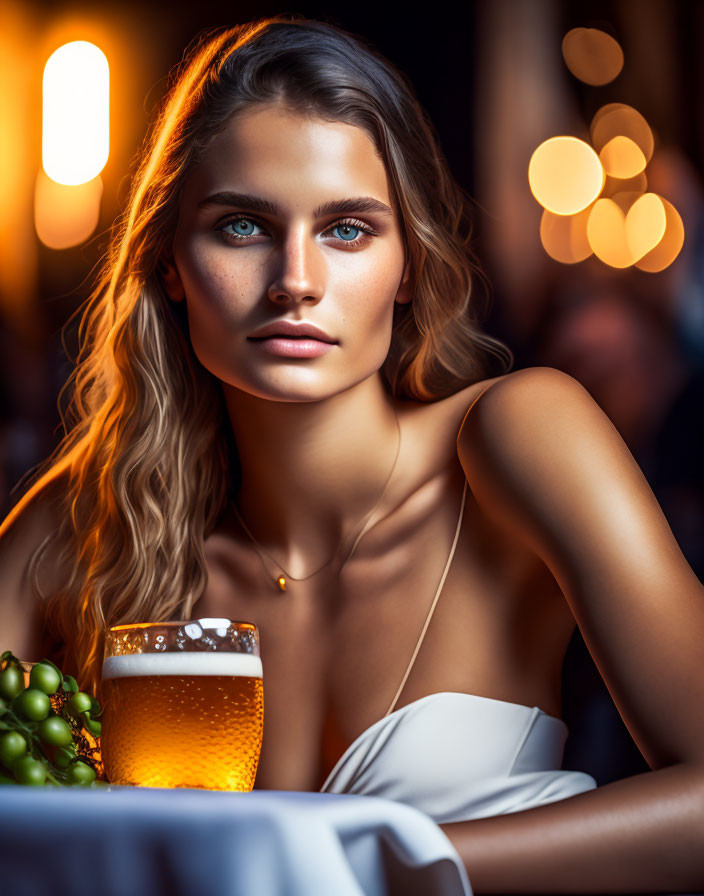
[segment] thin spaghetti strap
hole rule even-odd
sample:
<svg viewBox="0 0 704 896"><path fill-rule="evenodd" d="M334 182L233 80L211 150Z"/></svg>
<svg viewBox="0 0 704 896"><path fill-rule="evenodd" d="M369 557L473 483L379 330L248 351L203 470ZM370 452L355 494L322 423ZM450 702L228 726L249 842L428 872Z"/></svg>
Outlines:
<svg viewBox="0 0 704 896"><path fill-rule="evenodd" d="M462 523L468 484L465 478L460 510L453 542L438 586L425 621L409 663L399 687L384 717L388 716L393 710L406 682L420 648L442 590L453 559L459 538Z"/></svg>

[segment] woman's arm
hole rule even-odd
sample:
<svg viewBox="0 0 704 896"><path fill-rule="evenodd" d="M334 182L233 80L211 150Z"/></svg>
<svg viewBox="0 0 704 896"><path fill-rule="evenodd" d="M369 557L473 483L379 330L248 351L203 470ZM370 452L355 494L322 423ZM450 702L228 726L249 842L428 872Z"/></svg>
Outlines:
<svg viewBox="0 0 704 896"><path fill-rule="evenodd" d="M458 454L479 506L545 560L561 586L592 656L629 731L652 770L552 804L493 818L441 825L461 854L476 892L561 893L704 891L704 589L683 557L660 508L635 461L608 418L574 379L551 368L534 368L509 374L486 391L467 414L458 437Z"/></svg>
<svg viewBox="0 0 704 896"><path fill-rule="evenodd" d="M631 777L550 804L495 817L440 825L462 857L475 893L595 894L600 893L704 893L704 798L702 794L702 770L687 762L678 764Z"/></svg>

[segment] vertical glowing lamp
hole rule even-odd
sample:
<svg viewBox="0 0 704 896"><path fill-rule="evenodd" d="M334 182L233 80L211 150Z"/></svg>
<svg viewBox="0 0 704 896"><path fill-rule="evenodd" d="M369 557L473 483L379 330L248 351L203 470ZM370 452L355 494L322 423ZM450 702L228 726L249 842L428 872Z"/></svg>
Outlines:
<svg viewBox="0 0 704 896"><path fill-rule="evenodd" d="M50 56L45 66L43 78L43 108L42 163L46 174L55 182L66 185L78 185L90 181L103 170L109 155L109 64L103 52L91 42L78 40L62 45Z"/></svg>

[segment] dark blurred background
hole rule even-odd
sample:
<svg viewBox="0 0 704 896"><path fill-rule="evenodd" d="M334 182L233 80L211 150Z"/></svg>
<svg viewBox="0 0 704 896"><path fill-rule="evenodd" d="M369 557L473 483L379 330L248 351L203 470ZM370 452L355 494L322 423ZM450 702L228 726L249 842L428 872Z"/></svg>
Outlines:
<svg viewBox="0 0 704 896"><path fill-rule="evenodd" d="M485 329L510 344L518 367L548 365L568 372L585 386L620 431L657 496L683 552L700 580L704 572L704 505L702 407L704 388L704 227L702 221L702 177L704 63L698 49L704 36L704 2L559 2L552 0L470 0L460 5L437 3L412 16L407 5L298 3L295 7L271 3L162 2L80 3L0 0L0 90L3 136L0 148L0 190L5 202L0 228L0 508L3 518L25 490L28 473L56 447L62 433L56 399L75 358L78 318L66 323L90 292L95 265L105 250L110 225L124 205L130 164L166 85L166 76L201 29L290 11L325 20L365 37L408 75L436 127L453 175L475 200L475 251L490 285L492 308ZM646 117L655 135L655 153L647 169L648 187L673 202L684 222L685 245L673 264L660 273L611 269L594 257L569 266L548 257L538 239L541 210L528 187L527 168L532 151L546 138L564 133L587 137L593 113L611 101L631 104ZM111 66L111 155L102 175L104 189L98 226L90 238L75 248L51 250L38 241L33 224L34 181L41 164L41 80L44 61L61 40L93 40L107 53ZM564 663L564 717L570 730L564 766L589 771L600 784L647 769L620 718L577 632ZM562 36L575 26L601 28L618 40L626 57L623 71L612 83L596 87L579 82L568 70L561 55Z"/></svg>

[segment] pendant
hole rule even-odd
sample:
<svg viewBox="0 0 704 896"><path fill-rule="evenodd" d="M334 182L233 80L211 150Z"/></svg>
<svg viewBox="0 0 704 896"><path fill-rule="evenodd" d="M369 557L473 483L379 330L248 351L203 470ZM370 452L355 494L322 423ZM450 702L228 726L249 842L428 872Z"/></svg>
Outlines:
<svg viewBox="0 0 704 896"><path fill-rule="evenodd" d="M277 578L277 584L280 590L283 592L286 590L286 580L285 576L282 575Z"/></svg>

